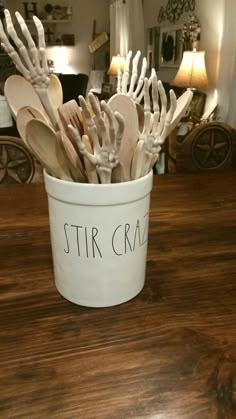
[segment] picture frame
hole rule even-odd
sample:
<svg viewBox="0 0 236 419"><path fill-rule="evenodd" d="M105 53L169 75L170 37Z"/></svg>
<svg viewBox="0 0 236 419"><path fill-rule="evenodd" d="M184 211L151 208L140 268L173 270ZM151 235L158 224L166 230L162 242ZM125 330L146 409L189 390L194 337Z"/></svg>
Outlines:
<svg viewBox="0 0 236 419"><path fill-rule="evenodd" d="M203 114L206 100L206 93L196 90L193 93L193 97L189 107L189 115L194 123L199 123Z"/></svg>
<svg viewBox="0 0 236 419"><path fill-rule="evenodd" d="M183 43L181 40L182 31L183 27L182 25L174 25L176 26L160 27L159 50L159 67L179 67L182 59L183 53Z"/></svg>
<svg viewBox="0 0 236 419"><path fill-rule="evenodd" d="M106 83L102 83L102 85L101 94L103 98L108 98L112 95L114 87L115 86L111 83L104 82Z"/></svg>
<svg viewBox="0 0 236 419"><path fill-rule="evenodd" d="M206 93L197 90L193 90L193 97L191 102L184 116L182 117L181 122L189 122L190 120L195 124L200 122L202 118L205 106L206 100Z"/></svg>

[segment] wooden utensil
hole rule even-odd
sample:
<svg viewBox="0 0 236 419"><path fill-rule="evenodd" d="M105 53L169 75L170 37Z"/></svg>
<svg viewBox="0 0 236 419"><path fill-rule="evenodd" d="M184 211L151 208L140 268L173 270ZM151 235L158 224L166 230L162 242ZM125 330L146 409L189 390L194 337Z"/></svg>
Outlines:
<svg viewBox="0 0 236 419"><path fill-rule="evenodd" d="M136 103L136 108L138 116L139 128L139 132L142 132L143 131L144 123L144 111L143 106L138 103Z"/></svg>
<svg viewBox="0 0 236 419"><path fill-rule="evenodd" d="M144 163L144 142L143 140L139 140L135 149L135 151L133 155L131 167L131 179L134 180L139 178L142 176L142 172Z"/></svg>
<svg viewBox="0 0 236 419"><path fill-rule="evenodd" d="M168 130L168 135L174 128L184 115L191 101L193 96L193 92L189 89L187 89L177 100L177 106L170 124Z"/></svg>
<svg viewBox="0 0 236 419"><path fill-rule="evenodd" d="M49 124L49 122L41 111L31 106L25 106L19 110L17 114L16 121L17 129L20 135L20 136L26 145L29 146L27 143L26 134L26 126L29 121L33 119L37 119L43 121L48 124Z"/></svg>
<svg viewBox="0 0 236 419"><path fill-rule="evenodd" d="M29 145L35 156L45 168L49 173L59 178L64 180L73 181L72 177L69 170L65 156L61 147L58 142L57 136L55 132L49 125L42 121L37 119L32 119L27 123L26 128L26 141Z"/></svg>
<svg viewBox="0 0 236 419"><path fill-rule="evenodd" d="M77 103L73 98L72 100L60 105L58 109L58 112L64 128L67 134L70 139L71 135L70 131L68 128L68 124L70 124L79 131L80 135L83 135L84 132L83 127L83 121L81 109ZM74 141L73 138L72 141Z"/></svg>
<svg viewBox="0 0 236 419"><path fill-rule="evenodd" d="M63 104L63 92L61 83L58 77L54 74L50 73L49 76L50 81L49 84L48 88L48 92L51 102L52 105L55 111L57 111L59 107Z"/></svg>
<svg viewBox="0 0 236 419"><path fill-rule="evenodd" d="M90 162L86 157L84 160L84 162L86 171L88 179L88 182L91 183L97 184L99 183L96 169L96 166ZM86 135L82 137L82 141L86 148L88 152L92 154L93 152L93 150L89 139Z"/></svg>
<svg viewBox="0 0 236 419"><path fill-rule="evenodd" d="M69 168L74 181L83 183L88 181L81 161L79 156L76 152L71 142L67 136L63 131L59 131L55 134L57 135L58 142L61 148L63 149L65 158L66 158L67 164Z"/></svg>
<svg viewBox="0 0 236 419"><path fill-rule="evenodd" d="M16 121L17 113L21 108L29 105L39 110L43 114L45 115L45 111L37 94L32 85L23 77L19 75L13 75L8 77L5 83L4 88L4 94L6 98L13 117Z"/></svg>
<svg viewBox="0 0 236 419"><path fill-rule="evenodd" d="M111 179L111 183L119 183L124 181L123 170L122 166L119 162L118 164L112 171Z"/></svg>
<svg viewBox="0 0 236 419"><path fill-rule="evenodd" d="M131 163L135 149L136 148L139 135L139 124L137 112L135 104L130 97L123 94L116 94L109 99L108 104L113 111L113 112L118 111L123 117L125 121L125 127L121 147L119 154L119 160L123 168L124 181L128 181L131 180Z"/></svg>

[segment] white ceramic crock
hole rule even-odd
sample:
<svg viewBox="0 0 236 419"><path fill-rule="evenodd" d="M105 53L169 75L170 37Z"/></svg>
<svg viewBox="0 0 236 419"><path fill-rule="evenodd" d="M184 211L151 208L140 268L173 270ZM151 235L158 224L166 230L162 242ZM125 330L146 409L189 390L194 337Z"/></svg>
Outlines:
<svg viewBox="0 0 236 419"><path fill-rule="evenodd" d="M140 179L123 183L98 185L94 184L84 184L60 180L49 175L44 171L45 186L48 196L51 239L56 287L61 295L73 303L90 307L105 307L124 303L134 297L143 289L145 278L150 196L153 176L152 172Z"/></svg>

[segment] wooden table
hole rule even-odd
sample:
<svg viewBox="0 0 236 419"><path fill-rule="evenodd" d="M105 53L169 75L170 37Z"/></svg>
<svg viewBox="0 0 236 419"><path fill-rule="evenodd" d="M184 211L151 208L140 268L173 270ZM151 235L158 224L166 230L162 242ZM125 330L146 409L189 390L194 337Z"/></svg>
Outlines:
<svg viewBox="0 0 236 419"><path fill-rule="evenodd" d="M201 175L165 175L155 176L151 204L149 246L147 267L146 284L142 292L132 301L116 307L101 309L91 309L74 305L61 297L56 290L54 284L48 222L47 201L43 185L1 185L0 190L1 202L0 257L0 418L11 418L122 419L211 419L236 418L236 173Z"/></svg>

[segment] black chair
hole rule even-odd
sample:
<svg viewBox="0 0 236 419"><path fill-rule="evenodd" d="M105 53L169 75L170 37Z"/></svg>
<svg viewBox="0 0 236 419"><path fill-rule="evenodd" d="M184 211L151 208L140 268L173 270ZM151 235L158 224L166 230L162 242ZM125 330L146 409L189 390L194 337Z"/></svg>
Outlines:
<svg viewBox="0 0 236 419"><path fill-rule="evenodd" d="M85 97L86 95L87 88L88 82L88 75L86 74L81 73L77 74L61 74L59 75L59 79L61 83L63 91L63 103L67 102L70 100L75 99L79 105L79 103L78 96L81 95Z"/></svg>

